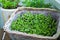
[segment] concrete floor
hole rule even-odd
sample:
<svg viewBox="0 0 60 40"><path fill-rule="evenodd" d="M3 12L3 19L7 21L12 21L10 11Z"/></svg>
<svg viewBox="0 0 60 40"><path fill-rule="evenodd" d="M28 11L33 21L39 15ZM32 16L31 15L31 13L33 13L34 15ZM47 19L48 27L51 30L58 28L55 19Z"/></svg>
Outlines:
<svg viewBox="0 0 60 40"><path fill-rule="evenodd" d="M1 29L0 32L0 40L2 40L2 36L4 31Z"/></svg>
<svg viewBox="0 0 60 40"><path fill-rule="evenodd" d="M6 32L5 40L11 40L8 34Z"/></svg>
<svg viewBox="0 0 60 40"><path fill-rule="evenodd" d="M0 32L0 40L2 40L3 33L4 33L3 29L1 29ZM8 34L7 33L4 40L11 40Z"/></svg>

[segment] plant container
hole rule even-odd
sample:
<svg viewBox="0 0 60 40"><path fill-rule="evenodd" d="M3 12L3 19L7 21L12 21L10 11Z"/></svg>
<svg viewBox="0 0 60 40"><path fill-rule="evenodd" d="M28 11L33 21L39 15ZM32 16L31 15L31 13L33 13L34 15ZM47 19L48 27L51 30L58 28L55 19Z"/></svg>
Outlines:
<svg viewBox="0 0 60 40"><path fill-rule="evenodd" d="M7 9L1 8L2 14L4 21L5 22L9 19L11 15L16 9Z"/></svg>
<svg viewBox="0 0 60 40"><path fill-rule="evenodd" d="M58 36L59 38L60 30L60 12L54 9L44 8L18 8L11 16L10 18L6 23L4 27L4 31L9 34L10 38L13 40L57 40ZM33 34L29 34L17 31L11 30L11 25L12 21L16 20L17 16L18 15L22 14L26 12L28 11L32 13L42 13L48 15L46 14L51 14L53 18L55 18L56 19L58 23L57 27L57 31L56 34L55 34L52 36L45 36Z"/></svg>

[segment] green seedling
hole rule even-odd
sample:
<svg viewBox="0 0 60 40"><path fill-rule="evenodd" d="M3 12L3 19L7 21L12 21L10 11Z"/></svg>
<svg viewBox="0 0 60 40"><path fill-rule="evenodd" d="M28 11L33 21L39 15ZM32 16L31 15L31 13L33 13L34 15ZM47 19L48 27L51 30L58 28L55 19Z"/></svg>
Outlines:
<svg viewBox="0 0 60 40"><path fill-rule="evenodd" d="M27 6L25 7L30 7L41 8L50 8L51 6L51 4L49 3L47 4L43 1L45 0L24 0L23 3L23 5Z"/></svg>
<svg viewBox="0 0 60 40"><path fill-rule="evenodd" d="M18 4L20 1L21 0L16 1L18 0L1 0L0 3L2 3L2 7L6 9L13 9L17 8Z"/></svg>
<svg viewBox="0 0 60 40"><path fill-rule="evenodd" d="M30 34L34 34L47 36L52 36L56 33L57 29L56 24L57 26L56 20L52 18L52 17L49 13L47 16L43 14L33 14L29 12L27 12L19 16L18 17L15 21L12 22L11 26L11 30L14 30L27 33Z"/></svg>

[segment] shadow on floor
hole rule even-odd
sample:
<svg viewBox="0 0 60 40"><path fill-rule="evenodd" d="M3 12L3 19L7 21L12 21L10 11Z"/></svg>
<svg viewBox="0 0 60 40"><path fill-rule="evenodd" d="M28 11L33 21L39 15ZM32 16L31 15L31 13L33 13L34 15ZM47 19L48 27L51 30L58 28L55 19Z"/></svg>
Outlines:
<svg viewBox="0 0 60 40"><path fill-rule="evenodd" d="M56 40L60 40L60 35L59 38Z"/></svg>

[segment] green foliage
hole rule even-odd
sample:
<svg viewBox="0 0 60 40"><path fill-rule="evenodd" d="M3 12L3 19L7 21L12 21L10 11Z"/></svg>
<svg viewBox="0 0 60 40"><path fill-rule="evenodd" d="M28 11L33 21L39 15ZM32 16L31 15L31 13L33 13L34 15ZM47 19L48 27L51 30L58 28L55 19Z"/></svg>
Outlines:
<svg viewBox="0 0 60 40"><path fill-rule="evenodd" d="M24 0L23 2L23 6L24 5L28 7L32 7L41 8L50 8L51 6L51 4L50 3L46 4L45 4L44 0Z"/></svg>
<svg viewBox="0 0 60 40"><path fill-rule="evenodd" d="M33 14L29 12L25 13L21 15L18 16L17 20L14 20L11 25L11 30L14 30L27 33L30 34L34 34L47 36L51 36L55 34L57 29L56 26L57 25L56 20L52 18L50 14L46 16L47 15L41 14Z"/></svg>
<svg viewBox="0 0 60 40"><path fill-rule="evenodd" d="M12 9L17 8L18 4L20 1L21 0L16 1L18 0L0 0L1 4L2 2L2 7L6 9Z"/></svg>

